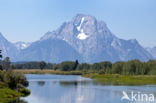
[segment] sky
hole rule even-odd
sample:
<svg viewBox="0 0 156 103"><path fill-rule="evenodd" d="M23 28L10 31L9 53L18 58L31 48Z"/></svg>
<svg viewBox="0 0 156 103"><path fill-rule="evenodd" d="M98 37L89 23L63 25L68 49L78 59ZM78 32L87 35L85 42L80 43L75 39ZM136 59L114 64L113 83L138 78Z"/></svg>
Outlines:
<svg viewBox="0 0 156 103"><path fill-rule="evenodd" d="M58 28L62 23L66 21L70 21L75 15L79 13L92 15L96 17L98 20L102 20L106 22L109 28L117 37L128 40L129 39L137 39L142 46L147 47L151 47L156 46L156 0L0 0L0 31L9 41L14 42L20 41L31 42L35 41L39 39L48 31L52 31Z"/></svg>

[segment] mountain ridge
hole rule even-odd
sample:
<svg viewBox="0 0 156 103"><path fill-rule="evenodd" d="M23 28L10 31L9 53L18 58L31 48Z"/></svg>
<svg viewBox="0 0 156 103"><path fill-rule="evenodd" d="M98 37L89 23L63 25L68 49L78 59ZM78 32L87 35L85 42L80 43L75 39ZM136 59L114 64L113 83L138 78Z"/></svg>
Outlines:
<svg viewBox="0 0 156 103"><path fill-rule="evenodd" d="M156 60L156 46L152 48L150 47L145 48Z"/></svg>
<svg viewBox="0 0 156 103"><path fill-rule="evenodd" d="M42 37L41 39L50 38L56 38L64 40L70 44L74 48L82 55L84 55L85 61L90 62L91 62L106 60L114 61L121 60L125 61L126 60L141 58L141 60L147 60L148 58L152 58L150 54L146 52L143 47L139 44L137 40L124 40L117 37L110 31L105 23L106 22L96 20L96 18L92 16L88 15L84 15L78 14L80 15L76 15L71 21L65 23L61 26L55 31L49 32ZM136 52L135 56L140 55L140 56L136 58L129 55L135 55L131 53L130 54L126 53L129 51L124 51L124 49L131 49L133 52L133 47L136 47L134 46L138 46L139 50ZM124 42L133 45L131 48L127 48L125 45L123 48L116 48L123 45L121 45L121 42ZM76 37L78 37L80 33L87 35L85 39L79 39ZM115 49L121 49L117 55L116 52L112 52L113 50L118 51ZM143 52L143 54L137 53L142 50ZM117 56L121 53L124 54L121 56ZM98 49L99 51L99 52L95 54L95 53ZM89 58L93 56L96 56L93 58ZM116 45L116 47L114 47L115 43ZM129 56L129 58L125 58L128 56ZM123 50L124 52L124 53L122 52ZM106 56L101 56L104 55Z"/></svg>
<svg viewBox="0 0 156 103"><path fill-rule="evenodd" d="M17 48L23 50L21 49L25 49L31 45L31 44L32 43L19 41L13 44L17 47Z"/></svg>
<svg viewBox="0 0 156 103"><path fill-rule="evenodd" d="M38 41L34 42L27 47L23 49L20 50L17 57L12 60L16 60L22 61L31 60L43 60L49 62L61 62L67 60L74 60L78 59L81 62L85 62L92 63L104 61L110 61L114 62L119 61L126 61L134 59L138 59L142 61L146 61L150 59L153 59L153 57L147 50L142 47L136 39L125 40L117 37L111 32L104 21L98 21L94 16L82 14L78 14L74 17L73 17L71 21L65 22L57 29L46 33ZM63 51L63 46L65 46L69 49L64 48L64 50ZM66 57L65 56L64 58L62 54L63 52ZM43 44L47 44L45 45L43 47ZM73 57L71 56L73 53ZM41 58L37 57L40 56ZM61 45L58 44L60 43ZM37 48L35 49L32 48Z"/></svg>

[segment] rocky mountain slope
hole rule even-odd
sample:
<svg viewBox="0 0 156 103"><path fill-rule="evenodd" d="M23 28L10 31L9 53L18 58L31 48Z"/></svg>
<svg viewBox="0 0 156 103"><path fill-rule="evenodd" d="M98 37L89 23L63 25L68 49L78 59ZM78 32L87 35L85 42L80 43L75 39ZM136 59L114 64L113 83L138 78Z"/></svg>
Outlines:
<svg viewBox="0 0 156 103"><path fill-rule="evenodd" d="M17 42L16 46L12 44L6 40L7 44L8 45L4 45L5 40L1 40L1 37L0 39L1 43L0 46L3 47L3 51L6 51L6 48L10 48L12 49L7 49L7 51L6 55L10 56L14 61L38 61L42 60L50 62L60 62L68 60L75 60L77 59L82 62L87 62L91 63L103 61L113 61L111 62L120 61L125 61L134 59L138 59L144 61L146 61L150 59L153 59L153 56L145 49L139 44L137 40L133 39L129 40L124 40L119 38L112 33L108 28L105 22L101 21L98 21L95 17L90 15L78 14L72 20L68 22L64 22L58 29L47 33L37 41L24 48L23 48ZM14 53L18 55L17 56L13 55Z"/></svg>

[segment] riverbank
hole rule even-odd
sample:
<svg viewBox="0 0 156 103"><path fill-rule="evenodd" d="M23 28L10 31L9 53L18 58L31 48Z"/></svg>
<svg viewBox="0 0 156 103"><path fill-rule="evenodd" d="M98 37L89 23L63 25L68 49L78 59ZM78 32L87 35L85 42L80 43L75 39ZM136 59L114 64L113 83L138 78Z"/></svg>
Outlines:
<svg viewBox="0 0 156 103"><path fill-rule="evenodd" d="M0 103L5 103L11 101L11 100L15 100L22 96L22 94L14 90L12 90L8 88L0 88Z"/></svg>
<svg viewBox="0 0 156 103"><path fill-rule="evenodd" d="M26 88L21 90L21 91L14 90L7 87L1 87L0 90L0 103L7 103L7 102L15 100L21 97L24 97L30 94L30 90L26 89Z"/></svg>
<svg viewBox="0 0 156 103"><path fill-rule="evenodd" d="M101 74L87 74L82 76L93 79L97 81L102 84L108 85L112 84L110 85L155 85L156 83L156 75L134 75L132 76L126 75L110 74L105 74L107 75Z"/></svg>
<svg viewBox="0 0 156 103"><path fill-rule="evenodd" d="M26 88L28 85L29 84L24 75L20 73L9 71L0 71L0 103L6 103L10 101L15 100L21 97L28 96L30 94L30 90Z"/></svg>
<svg viewBox="0 0 156 103"><path fill-rule="evenodd" d="M102 84L117 85L149 85L156 84L156 75L127 75L111 74L100 74L90 73L86 73L79 71L59 71L44 69L46 70L34 69L24 69L20 70L14 70L14 72L17 72L27 74L50 74L67 75L83 75L81 76L89 78L94 79L100 83Z"/></svg>
<svg viewBox="0 0 156 103"><path fill-rule="evenodd" d="M46 69L42 70L38 69L24 69L20 70L22 69L18 70L17 69L12 71L25 74L52 74L65 75L80 75L84 74L80 71L60 71L56 70L58 71Z"/></svg>

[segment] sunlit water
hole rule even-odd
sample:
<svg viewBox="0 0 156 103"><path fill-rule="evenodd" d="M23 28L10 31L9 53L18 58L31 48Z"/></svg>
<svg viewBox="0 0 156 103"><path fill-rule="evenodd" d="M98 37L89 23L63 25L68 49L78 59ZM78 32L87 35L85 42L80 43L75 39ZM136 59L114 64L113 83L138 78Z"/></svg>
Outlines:
<svg viewBox="0 0 156 103"><path fill-rule="evenodd" d="M155 85L147 86L120 86L106 85L102 85L97 83L90 79L84 78L80 76L64 75L47 75L49 74L43 75L36 75L28 74L30 75L26 75L26 76L30 83L28 88L31 90L31 95L27 97L23 98L21 98L22 102L23 103L156 103L156 101L152 102L146 101L148 102L132 102L125 100L121 100L121 99L123 95L123 91L124 91L128 94L132 92L131 91L144 93L151 94L151 93L155 95L156 97L156 87Z"/></svg>

